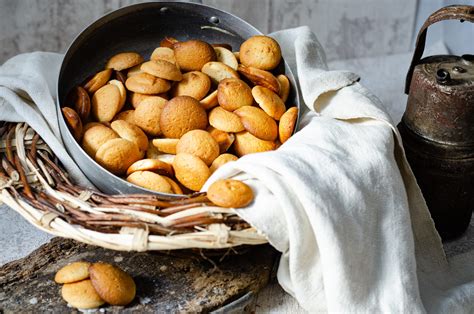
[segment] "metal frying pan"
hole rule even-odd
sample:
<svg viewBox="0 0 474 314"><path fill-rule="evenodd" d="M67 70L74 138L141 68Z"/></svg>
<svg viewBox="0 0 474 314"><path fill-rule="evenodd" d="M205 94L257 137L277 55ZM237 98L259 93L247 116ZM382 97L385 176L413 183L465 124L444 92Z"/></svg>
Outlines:
<svg viewBox="0 0 474 314"><path fill-rule="evenodd" d="M181 41L192 39L199 39L212 43L227 43L231 45L234 51L239 49L241 43L246 39L261 32L243 20L231 14L205 5L186 2L152 2L134 5L122 8L104 16L85 29L73 42L69 48L62 63L57 88L57 107L62 138L68 151L78 165L91 182L102 191L109 193L150 193L151 191L129 183L104 169L88 156L72 136L62 116L60 107L69 91L90 75L103 69L107 60L116 53L127 51L136 51L147 59L153 50L165 36L172 36ZM300 109L299 96L294 77L287 65L283 61L275 71L277 73L284 73L289 77L292 87L287 104L294 104ZM160 193L172 197L177 195Z"/></svg>

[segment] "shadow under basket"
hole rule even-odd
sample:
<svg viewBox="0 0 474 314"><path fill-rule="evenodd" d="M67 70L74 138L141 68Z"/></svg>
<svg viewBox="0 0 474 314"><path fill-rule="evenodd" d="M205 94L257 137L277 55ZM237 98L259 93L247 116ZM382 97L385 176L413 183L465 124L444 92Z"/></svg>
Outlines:
<svg viewBox="0 0 474 314"><path fill-rule="evenodd" d="M215 206L207 198L206 193L196 193L177 200L152 194L109 195L77 185L69 177L52 151L33 129L24 123L14 123L0 122L0 201L6 204L37 228L53 235L76 240L81 242L119 251L141 251L191 249L219 249L223 252L232 247L264 244L268 241L264 236L237 215L234 209Z"/></svg>

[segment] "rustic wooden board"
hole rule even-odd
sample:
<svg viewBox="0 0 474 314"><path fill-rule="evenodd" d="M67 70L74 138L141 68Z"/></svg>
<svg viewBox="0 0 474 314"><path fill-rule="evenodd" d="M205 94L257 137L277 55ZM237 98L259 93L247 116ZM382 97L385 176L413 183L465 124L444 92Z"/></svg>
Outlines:
<svg viewBox="0 0 474 314"><path fill-rule="evenodd" d="M103 307L108 311L113 312L209 312L235 300L250 291L257 292L268 284L278 255L274 249L267 245L245 248L242 254L232 254L211 256L209 251L202 256L196 252L142 253L112 251L76 242L68 239L54 238L48 243L42 246L25 258L6 264L0 268L0 312L72 312L60 295L61 286L53 281L54 275L60 268L69 263L80 260L95 261L103 261L116 264L127 272L134 278L137 285L137 297L127 308L107 306Z"/></svg>

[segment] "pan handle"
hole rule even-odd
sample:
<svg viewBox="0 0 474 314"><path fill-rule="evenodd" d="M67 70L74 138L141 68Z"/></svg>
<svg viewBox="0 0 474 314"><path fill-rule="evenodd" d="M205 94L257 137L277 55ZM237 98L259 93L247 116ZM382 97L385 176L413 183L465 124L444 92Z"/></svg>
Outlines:
<svg viewBox="0 0 474 314"><path fill-rule="evenodd" d="M468 21L474 23L474 6L464 5L453 5L442 8L430 15L421 28L418 34L416 42L415 49L411 64L407 74L405 86L405 93L409 95L410 86L414 69L419 62L423 54L425 46L427 31L429 26L440 21L447 20L460 20L461 22Z"/></svg>

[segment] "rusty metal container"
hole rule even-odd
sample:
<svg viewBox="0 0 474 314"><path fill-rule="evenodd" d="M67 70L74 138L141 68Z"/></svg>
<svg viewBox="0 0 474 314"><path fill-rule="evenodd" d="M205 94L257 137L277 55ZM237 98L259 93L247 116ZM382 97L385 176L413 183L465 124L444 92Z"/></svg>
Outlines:
<svg viewBox="0 0 474 314"><path fill-rule="evenodd" d="M443 8L430 15L419 32L414 55L407 76L405 91L409 96L406 110L398 128L401 134L407 157L424 196L438 232L444 240L458 237L468 228L474 206L474 55L455 56L451 55L430 56L422 59L428 26L437 22L451 19L474 22L474 6L456 5Z"/></svg>

